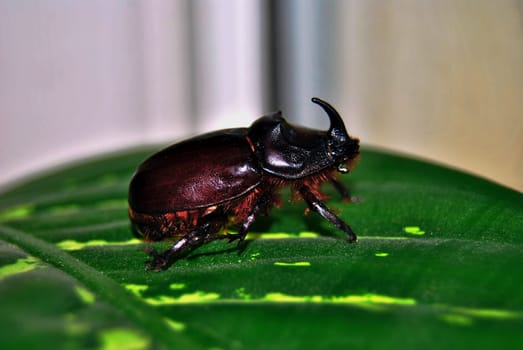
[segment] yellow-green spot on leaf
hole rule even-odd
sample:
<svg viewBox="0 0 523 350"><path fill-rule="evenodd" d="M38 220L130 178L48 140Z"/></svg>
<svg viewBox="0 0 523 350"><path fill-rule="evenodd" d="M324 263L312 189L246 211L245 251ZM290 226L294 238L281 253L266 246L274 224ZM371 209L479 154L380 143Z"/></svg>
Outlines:
<svg viewBox="0 0 523 350"><path fill-rule="evenodd" d="M315 238L319 236L319 234L314 232L302 231L304 232L300 232L298 236L300 238Z"/></svg>
<svg viewBox="0 0 523 350"><path fill-rule="evenodd" d="M169 288L173 290L180 290L186 288L186 284L182 283L174 283L170 284Z"/></svg>
<svg viewBox="0 0 523 350"><path fill-rule="evenodd" d="M18 219L23 218L28 216L33 212L34 208L32 205L23 205L11 208L10 208L0 211L0 222L6 221L14 219Z"/></svg>
<svg viewBox="0 0 523 350"><path fill-rule="evenodd" d="M423 231L417 226L407 226L403 228L404 232L405 232L412 235L424 235L425 233L425 231Z"/></svg>
<svg viewBox="0 0 523 350"><path fill-rule="evenodd" d="M283 266L300 267L306 267L311 266L311 263L309 262L304 261L300 262L274 262L274 265L277 266Z"/></svg>
<svg viewBox="0 0 523 350"><path fill-rule="evenodd" d="M91 292L85 288L80 286L75 286L75 290L78 295L81 299L83 301L87 304L92 304L95 300L95 295Z"/></svg>
<svg viewBox="0 0 523 350"><path fill-rule="evenodd" d="M189 293L176 297L165 295L161 295L143 299L148 303L156 306L163 305L207 303L217 303L240 304L255 303L259 304L268 303L301 303L324 304L343 304L365 309L370 311L381 312L389 310L394 307L413 307L418 304L416 300L412 298L403 298L373 293L340 295L336 296L312 295L293 295L277 292L268 293L263 296L254 296L246 292L244 287L234 290L238 298L220 298L220 295L216 293L207 293L200 291ZM515 311L491 309L483 309L437 305L433 305L432 308L439 313L439 319L450 324L466 326L473 323L475 319L483 318L503 320L508 319L519 319L523 320L523 313Z"/></svg>
<svg viewBox="0 0 523 350"><path fill-rule="evenodd" d="M87 247L100 246L119 246L139 244L143 243L138 239L134 238L126 241L117 241L95 240L91 240L84 242L79 242L75 240L65 240L55 244L61 249L70 251L79 250L83 249Z"/></svg>
<svg viewBox="0 0 523 350"><path fill-rule="evenodd" d="M67 313L69 314L65 314L65 330L68 334L76 336L84 334L88 332L89 328L87 324L83 322L79 321L76 315L72 313Z"/></svg>
<svg viewBox="0 0 523 350"><path fill-rule="evenodd" d="M473 324L473 319L467 316L458 314L452 314L448 313L450 314L444 314L439 316L439 319L447 323L452 325L463 326L469 326Z"/></svg>
<svg viewBox="0 0 523 350"><path fill-rule="evenodd" d="M467 308L457 307L450 308L453 312L468 316L479 318L494 319L523 319L523 313L521 312L507 310L491 309Z"/></svg>
<svg viewBox="0 0 523 350"><path fill-rule="evenodd" d="M133 330L125 328L114 328L110 329L107 329L100 332L99 336L101 344L100 349L103 350L135 350L148 349L150 345L150 340L139 333Z"/></svg>
<svg viewBox="0 0 523 350"><path fill-rule="evenodd" d="M412 306L416 304L416 300L409 298L397 298L389 296L373 294L338 296L333 296L331 297L318 295L302 296L298 296L279 293L268 293L263 299L264 301L275 302L311 303L342 304L349 304L358 306L371 305L391 305ZM373 308L377 311L382 309Z"/></svg>
<svg viewBox="0 0 523 350"><path fill-rule="evenodd" d="M20 258L15 262L11 264L0 267L0 281L8 277L18 274L24 273L30 271L43 265L38 264L39 260L31 256L24 258Z"/></svg>
<svg viewBox="0 0 523 350"><path fill-rule="evenodd" d="M164 318L165 321L169 327L175 331L180 332L184 331L186 329L186 325L185 324L181 322L175 321L169 318Z"/></svg>
<svg viewBox="0 0 523 350"><path fill-rule="evenodd" d="M383 252L380 252L373 254L377 257L385 257L389 256L389 253Z"/></svg>
<svg viewBox="0 0 523 350"><path fill-rule="evenodd" d="M262 254L258 252L256 253L251 254L250 259L252 261L257 260L255 259L261 255Z"/></svg>
<svg viewBox="0 0 523 350"><path fill-rule="evenodd" d="M288 233L248 233L246 237L246 239L283 239L297 237Z"/></svg>
<svg viewBox="0 0 523 350"><path fill-rule="evenodd" d="M377 294L368 293L361 295L350 295L343 297L335 297L331 299L335 303L361 304L363 303L372 304L399 305L406 306L412 306L416 305L416 300L411 298L400 298L389 296Z"/></svg>
<svg viewBox="0 0 523 350"><path fill-rule="evenodd" d="M174 297L166 295L160 295L153 297L145 298L146 302L152 305L161 305L184 304L192 304L213 302L219 300L221 294L213 293L207 293L200 291L195 291L197 292L183 294L177 297Z"/></svg>
<svg viewBox="0 0 523 350"><path fill-rule="evenodd" d="M267 293L263 299L264 301L277 302L290 303L288 302L295 303L302 303L307 302L307 298L311 298L313 297L302 296L298 296L290 295L282 293Z"/></svg>
<svg viewBox="0 0 523 350"><path fill-rule="evenodd" d="M307 231L302 231L297 234L291 233L282 232L264 233L248 233L246 238L251 240L256 239L280 239L303 238L314 238L319 237L318 233Z"/></svg>
<svg viewBox="0 0 523 350"><path fill-rule="evenodd" d="M263 233L248 233L246 238L249 239L280 239L301 238L315 238L319 236L320 235L314 232L304 231L297 234L283 232Z"/></svg>
<svg viewBox="0 0 523 350"><path fill-rule="evenodd" d="M144 291L145 292L148 288L148 286L147 285L135 284L123 284L124 288L131 292L133 294L138 297L142 297Z"/></svg>
<svg viewBox="0 0 523 350"><path fill-rule="evenodd" d="M193 293L189 293L176 297L165 295L159 295L154 297L146 298L145 301L152 305L194 304L197 303L239 303L243 302L264 303L312 303L335 304L349 304L363 307L368 306L369 309L380 311L384 309L376 306L388 305L411 306L416 305L416 301L411 298L398 298L384 295L372 294L337 296L307 295L291 295L277 292L269 293L262 297L255 298L250 294L246 293L244 288L240 288L235 291L240 299L220 299L220 295L216 293L208 293L197 291Z"/></svg>
<svg viewBox="0 0 523 350"><path fill-rule="evenodd" d="M73 204L69 204L67 205L62 205L50 207L48 211L50 214L54 214L63 215L75 213L81 210L81 206Z"/></svg>
<svg viewBox="0 0 523 350"><path fill-rule="evenodd" d="M193 293L184 294L179 297L178 300L181 303L199 303L206 302L214 300L218 300L220 298L220 294L216 293L206 293L201 291L197 291Z"/></svg>
<svg viewBox="0 0 523 350"><path fill-rule="evenodd" d="M235 291L239 298L246 300L250 300L252 297L252 295L245 292L245 288L244 287L240 287L242 288L239 288Z"/></svg>

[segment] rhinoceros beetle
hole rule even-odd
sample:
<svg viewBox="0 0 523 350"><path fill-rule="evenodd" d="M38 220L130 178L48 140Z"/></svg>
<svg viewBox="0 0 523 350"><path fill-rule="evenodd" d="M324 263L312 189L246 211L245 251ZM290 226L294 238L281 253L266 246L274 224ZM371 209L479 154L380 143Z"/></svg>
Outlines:
<svg viewBox="0 0 523 350"><path fill-rule="evenodd" d="M326 131L316 130L290 124L278 112L259 118L248 128L234 128L207 133L170 146L153 155L140 164L130 183L129 194L129 214L134 234L143 239L150 241L178 239L171 248L159 254L151 247L146 250L152 258L147 267L158 271L164 269L193 250L209 242L220 239L243 242L247 233L259 215L267 213L272 206L279 203L278 190L283 186L291 186L294 196L303 198L308 205L308 209L316 212L347 234L350 242L358 241L356 235L351 228L325 205L319 187L324 182L330 182L345 199L350 199L349 192L336 177L336 173L348 173L359 154L359 140L350 137L338 112L328 103L318 98L312 98L312 102L322 107L330 119L330 128ZM238 232L221 234L220 230L230 222L238 226Z"/></svg>

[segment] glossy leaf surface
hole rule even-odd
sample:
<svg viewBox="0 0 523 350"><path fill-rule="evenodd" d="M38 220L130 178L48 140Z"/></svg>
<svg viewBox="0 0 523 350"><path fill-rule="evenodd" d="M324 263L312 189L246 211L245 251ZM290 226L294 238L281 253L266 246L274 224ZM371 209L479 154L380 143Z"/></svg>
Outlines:
<svg viewBox="0 0 523 350"><path fill-rule="evenodd" d="M303 217L304 204L284 201L284 205L256 223L243 252L224 242L210 243L162 273L146 272L143 244L131 237L127 216L127 185L133 171L151 150L130 152L75 164L39 177L0 195L0 348L106 349L187 348L194 349L415 348L517 348L523 344L523 195L484 180L446 168L403 157L370 150L364 151L355 172L342 177L359 201L351 204L342 203L332 188L324 186L331 198L328 202L359 234L359 244L348 244L343 235L313 213Z"/></svg>

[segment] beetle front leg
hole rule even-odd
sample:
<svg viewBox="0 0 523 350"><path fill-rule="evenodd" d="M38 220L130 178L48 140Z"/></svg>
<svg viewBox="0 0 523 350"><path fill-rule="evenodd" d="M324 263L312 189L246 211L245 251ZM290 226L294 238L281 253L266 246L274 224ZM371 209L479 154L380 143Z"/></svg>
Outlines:
<svg viewBox="0 0 523 350"><path fill-rule="evenodd" d="M301 195L307 203L310 209L317 212L324 218L335 225L338 228L343 231L348 235L349 241L353 242L357 242L357 237L349 225L342 220L335 214L308 188L308 187L304 186L299 189Z"/></svg>

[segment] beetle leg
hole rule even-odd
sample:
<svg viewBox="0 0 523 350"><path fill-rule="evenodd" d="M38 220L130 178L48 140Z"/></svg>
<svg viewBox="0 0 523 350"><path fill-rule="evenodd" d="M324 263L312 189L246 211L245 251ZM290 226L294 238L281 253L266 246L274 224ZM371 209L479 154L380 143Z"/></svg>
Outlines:
<svg viewBox="0 0 523 350"><path fill-rule="evenodd" d="M348 235L349 241L353 242L357 242L357 237L349 225L342 220L335 214L322 202L317 197L308 187L304 186L299 189L301 195L307 203L311 210L315 211L321 215L324 218L335 225L338 228L343 231Z"/></svg>
<svg viewBox="0 0 523 350"><path fill-rule="evenodd" d="M238 233L232 234L228 234L229 243L238 240L238 247L240 247L245 240L245 238L256 218L268 207L266 203L268 201L262 199L256 203L247 217L240 227Z"/></svg>
<svg viewBox="0 0 523 350"><path fill-rule="evenodd" d="M335 178L331 178L330 180L334 188L339 192L342 197L342 200L345 201L352 203L360 202L362 200L361 199L357 197L353 197L350 195L350 191L344 186L342 182Z"/></svg>
<svg viewBox="0 0 523 350"><path fill-rule="evenodd" d="M338 191L344 200L351 200L351 198L349 190L337 179L333 177L330 180L335 189Z"/></svg>
<svg viewBox="0 0 523 350"><path fill-rule="evenodd" d="M190 252L207 243L223 238L224 237L216 233L226 224L226 216L222 215L213 215L213 216L193 230L186 234L170 248L160 253L151 248L146 248L146 252L151 256L152 260L147 263L147 268L152 270L159 271L168 267L177 260L189 254Z"/></svg>
<svg viewBox="0 0 523 350"><path fill-rule="evenodd" d="M234 240L238 239L238 247L243 243L248 232L252 225L255 221L259 214L261 213L264 206L257 203L251 211L250 213L242 224L237 234L228 234L227 236L230 242L234 241Z"/></svg>

